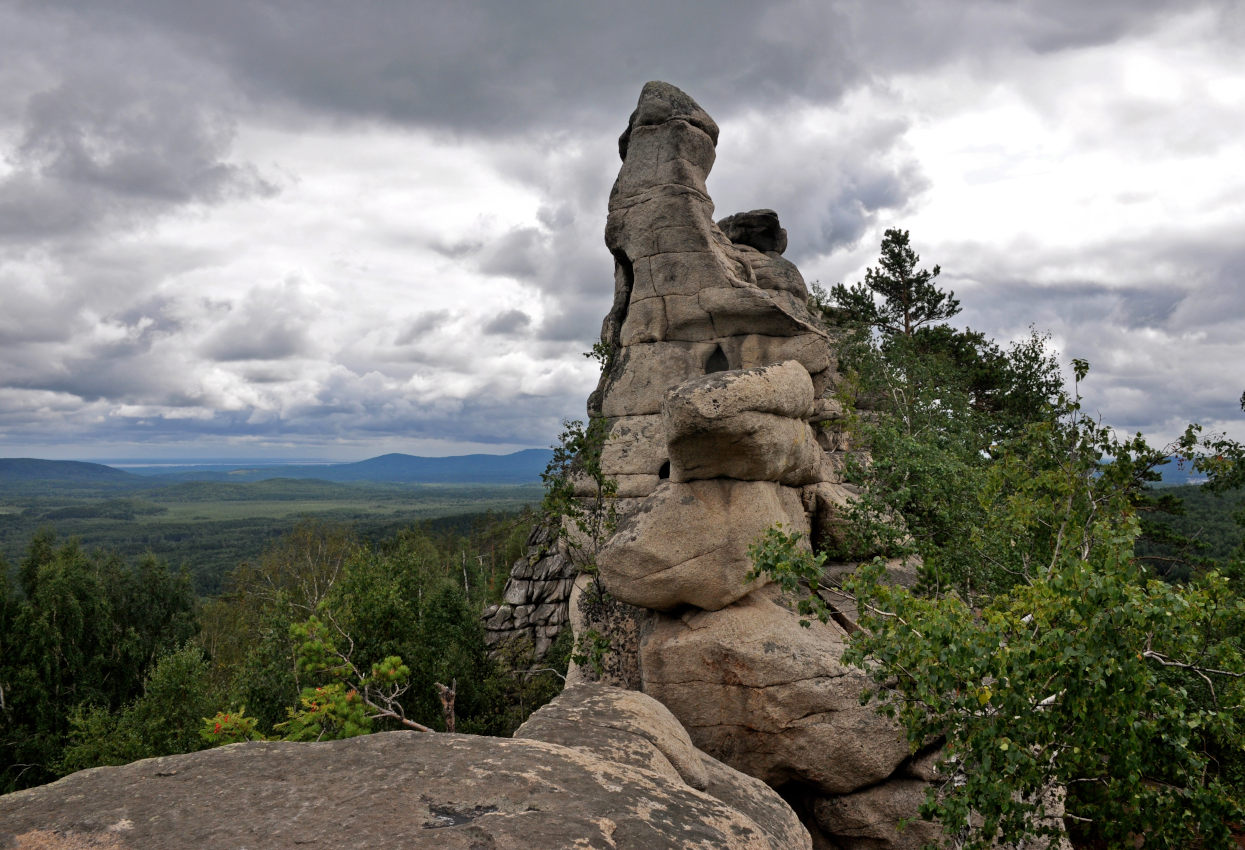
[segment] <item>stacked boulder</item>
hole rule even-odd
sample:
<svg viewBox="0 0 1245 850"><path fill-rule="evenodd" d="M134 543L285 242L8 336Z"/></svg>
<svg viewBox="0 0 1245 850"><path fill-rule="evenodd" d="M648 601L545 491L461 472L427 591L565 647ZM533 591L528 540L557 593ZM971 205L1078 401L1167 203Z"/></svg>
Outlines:
<svg viewBox="0 0 1245 850"><path fill-rule="evenodd" d="M514 659L526 658L534 662L544 657L567 623L568 601L572 585L579 571L560 542L556 527L546 522L534 526L528 536L525 554L513 564L504 590L502 603L487 607L483 616L486 643L494 651Z"/></svg>
<svg viewBox="0 0 1245 850"><path fill-rule="evenodd" d="M567 618L581 652L566 679L573 690L588 682L641 691L665 706L699 749L780 792L811 832L814 848L912 850L937 841L939 828L916 817L935 775L938 742L913 752L898 726L859 702L869 677L842 661L854 614L845 606L828 622L803 625L793 602L764 576L753 577L749 546L778 524L817 548L840 537L852 489L840 478L850 446L833 392L837 378L833 339L807 310L807 290L798 269L782 256L788 240L775 212L761 208L715 221L705 181L714 161L718 127L693 99L668 83L647 83L618 145L623 165L610 196L606 242L615 259L614 302L601 327L605 365L587 410L608 426L600 470L618 484L619 526L585 564L560 549L559 592L572 569L590 566L571 586ZM531 568L545 557L537 548L517 568L507 594L532 586ZM490 610L490 630L502 635L518 604ZM850 572L854 564L828 564L828 576ZM593 483L585 479L580 496L594 496ZM908 580L899 564L892 564L892 578Z"/></svg>
<svg viewBox="0 0 1245 850"><path fill-rule="evenodd" d="M617 666L626 676L605 680L643 690L666 706L686 728L697 747L779 790L811 827L817 847L916 848L936 837L935 826L919 822L899 831L899 818L914 816L929 778L927 753L912 753L898 727L858 701L868 682L864 673L841 663L851 622L802 625L789 600L763 577L750 579L749 547L777 524L807 540L833 536L850 493L839 477L845 443L830 394L837 378L831 338L808 312L806 288L797 267L782 257L787 238L773 210L754 210L716 222L704 183L713 161L718 127L690 97L667 83L648 83L619 145L624 162L610 198L606 242L615 258L615 300L601 332L609 357L588 411L611 426L601 459L602 470L619 482L623 520L595 558L600 576L580 579L569 616L577 629L607 632L614 652L635 657ZM603 622L577 609L596 604L598 583L633 614ZM571 681L593 676L577 668Z"/></svg>

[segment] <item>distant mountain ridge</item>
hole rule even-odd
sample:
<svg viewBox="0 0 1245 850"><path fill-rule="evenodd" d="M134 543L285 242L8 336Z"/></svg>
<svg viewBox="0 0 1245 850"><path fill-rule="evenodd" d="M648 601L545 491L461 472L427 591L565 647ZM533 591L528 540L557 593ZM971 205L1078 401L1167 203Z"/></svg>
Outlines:
<svg viewBox="0 0 1245 850"><path fill-rule="evenodd" d="M392 453L352 463L313 465L303 464L248 466L189 465L132 472L97 463L19 458L0 458L0 482L28 482L39 481L143 487L175 481L215 481L248 482L282 478L315 479L335 482L436 483L474 483L519 484L539 481L552 455L549 449L529 449L505 455L476 454L444 457L424 457Z"/></svg>
<svg viewBox="0 0 1245 850"><path fill-rule="evenodd" d="M15 482L28 481L50 481L93 484L108 483L125 483L140 480L140 476L102 464L78 461L49 460L33 458L0 458L0 480Z"/></svg>

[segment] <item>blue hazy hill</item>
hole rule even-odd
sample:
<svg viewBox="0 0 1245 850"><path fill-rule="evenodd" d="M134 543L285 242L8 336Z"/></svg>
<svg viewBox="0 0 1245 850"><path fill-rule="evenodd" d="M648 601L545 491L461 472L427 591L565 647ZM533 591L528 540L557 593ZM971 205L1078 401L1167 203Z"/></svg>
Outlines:
<svg viewBox="0 0 1245 850"><path fill-rule="evenodd" d="M316 479L333 482L518 484L538 482L552 455L549 449L529 449L506 455L475 454L445 457L423 457L396 453L384 455L353 463L331 464L283 464L245 465L213 464L133 468L129 471L98 463L22 458L0 458L0 483L46 482L70 485L148 488L176 482L201 481L255 482L277 478L296 479Z"/></svg>
<svg viewBox="0 0 1245 850"><path fill-rule="evenodd" d="M442 457L425 457L393 453L351 463L333 464L205 465L135 469L141 476L166 481L214 481L247 482L277 478L314 479L335 482L421 483L487 483L510 484L538 482L552 455L549 449L529 449L506 455L477 454Z"/></svg>

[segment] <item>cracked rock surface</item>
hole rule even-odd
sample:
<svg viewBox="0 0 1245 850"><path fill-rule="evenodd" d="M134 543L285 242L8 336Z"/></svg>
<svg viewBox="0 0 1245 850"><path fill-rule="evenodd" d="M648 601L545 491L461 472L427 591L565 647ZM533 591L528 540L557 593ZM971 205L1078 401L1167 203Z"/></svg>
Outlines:
<svg viewBox="0 0 1245 850"><path fill-rule="evenodd" d="M677 775L650 769L639 762L545 741L399 731L321 743L256 742L78 772L52 784L0 797L0 847L48 850L168 850L216 850L353 847L458 849L495 848L670 848L777 850L811 848L808 834L774 791L686 746L683 756L698 760L700 791ZM590 708L598 727L609 724L610 699Z"/></svg>

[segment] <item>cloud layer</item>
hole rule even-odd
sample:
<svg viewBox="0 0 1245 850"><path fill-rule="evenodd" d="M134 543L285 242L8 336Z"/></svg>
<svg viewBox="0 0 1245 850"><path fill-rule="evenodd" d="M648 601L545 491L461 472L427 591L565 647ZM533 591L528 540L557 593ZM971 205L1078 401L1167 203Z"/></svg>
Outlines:
<svg viewBox="0 0 1245 850"><path fill-rule="evenodd" d="M1242 300L1245 125L1245 22L1236 3L959 1L626 4L369 2L101 0L89 4L40 0L0 8L0 453L54 457L181 456L362 457L392 450L436 454L549 445L564 418L578 416L596 378L587 351L611 299L611 262L601 238L608 187L617 169L615 140L645 79L668 79L694 95L723 127L711 189L721 214L764 206L778 209L791 236L789 253L810 280L855 282L874 260L883 228L900 225L963 301L965 322L1003 340L1048 329L1063 355L1093 362L1087 397L1109 422L1166 440L1191 418L1241 435L1245 318Z"/></svg>

